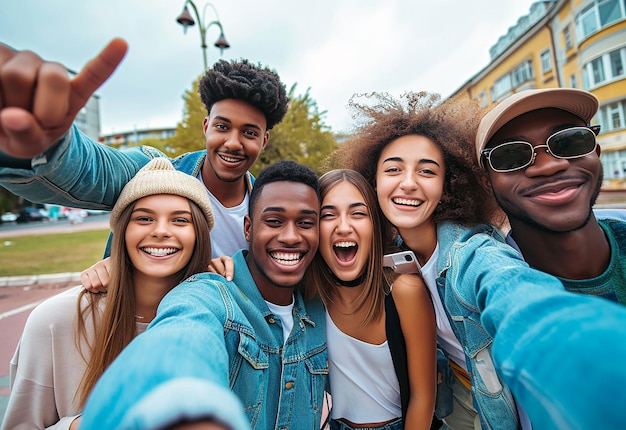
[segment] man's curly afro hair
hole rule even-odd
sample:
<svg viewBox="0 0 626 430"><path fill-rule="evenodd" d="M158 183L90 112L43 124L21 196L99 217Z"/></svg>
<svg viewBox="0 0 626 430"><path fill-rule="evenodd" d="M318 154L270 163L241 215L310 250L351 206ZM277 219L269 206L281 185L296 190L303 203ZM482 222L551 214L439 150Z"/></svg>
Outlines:
<svg viewBox="0 0 626 430"><path fill-rule="evenodd" d="M289 99L284 86L280 80L279 76L268 68L252 64L246 59L230 62L223 60L218 61L212 68L208 69L205 75L201 80L199 86L200 96L208 111L210 111L214 103L226 99L239 99L247 102L262 111L266 118L268 131L281 122L287 111Z"/></svg>

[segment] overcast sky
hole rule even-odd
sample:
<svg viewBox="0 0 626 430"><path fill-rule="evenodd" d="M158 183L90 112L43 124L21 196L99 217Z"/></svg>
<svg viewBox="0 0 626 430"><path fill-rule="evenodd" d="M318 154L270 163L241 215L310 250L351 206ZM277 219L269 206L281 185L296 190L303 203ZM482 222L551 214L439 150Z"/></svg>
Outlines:
<svg viewBox="0 0 626 430"><path fill-rule="evenodd" d="M407 0L214 0L214 4L231 48L224 51L222 59L247 58L276 70L288 88L297 83L297 93L304 93L309 88L321 111L326 111L325 122L336 131L349 131L353 121L345 105L352 94L383 90L398 95L408 90L427 90L447 96L488 64L490 47L523 15L528 14L533 0L435 0L429 1ZM182 94L203 71L203 63L198 26L189 28L186 35L175 20L182 10L185 0L0 0L0 41L20 50L29 49L49 60L58 61L77 71L114 37L122 37L129 42L130 50L115 74L96 92L100 95L101 130L103 134L153 127L175 126L182 116ZM220 52L213 45L220 32L214 24L207 31L207 54L209 65L220 59ZM208 23L216 18L212 8L207 6L205 19ZM201 14L206 2L195 0Z"/></svg>

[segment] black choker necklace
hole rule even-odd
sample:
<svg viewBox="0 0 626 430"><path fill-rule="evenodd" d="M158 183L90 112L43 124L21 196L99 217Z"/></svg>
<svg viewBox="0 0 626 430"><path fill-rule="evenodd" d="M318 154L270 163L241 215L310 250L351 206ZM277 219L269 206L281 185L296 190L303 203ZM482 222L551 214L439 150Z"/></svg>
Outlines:
<svg viewBox="0 0 626 430"><path fill-rule="evenodd" d="M364 282L366 275L364 274L353 280L349 281L344 281L340 279L331 271L329 271L336 284L340 286L347 287L355 287L360 285Z"/></svg>

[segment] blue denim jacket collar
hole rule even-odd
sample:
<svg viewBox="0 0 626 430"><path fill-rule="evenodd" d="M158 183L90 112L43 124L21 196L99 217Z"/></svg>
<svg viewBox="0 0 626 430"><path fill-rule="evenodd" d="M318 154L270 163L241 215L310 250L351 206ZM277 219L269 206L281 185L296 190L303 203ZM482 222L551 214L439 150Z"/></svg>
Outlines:
<svg viewBox="0 0 626 430"><path fill-rule="evenodd" d="M173 159L172 163L176 170L182 171L196 177L200 174L206 158L206 150L200 150L183 154ZM247 190L250 192L254 181L254 177L250 172L246 172L246 178L245 176ZM141 147L144 151L148 148L153 149L149 147Z"/></svg>
<svg viewBox="0 0 626 430"><path fill-rule="evenodd" d="M449 221L442 221L437 226L437 236L439 247L439 255L437 263L437 272L440 276L452 266L452 247L460 245L459 243L468 239L475 234L482 233L492 237L495 241L505 242L505 238L501 231L492 225L484 224L480 224L472 226L466 226Z"/></svg>

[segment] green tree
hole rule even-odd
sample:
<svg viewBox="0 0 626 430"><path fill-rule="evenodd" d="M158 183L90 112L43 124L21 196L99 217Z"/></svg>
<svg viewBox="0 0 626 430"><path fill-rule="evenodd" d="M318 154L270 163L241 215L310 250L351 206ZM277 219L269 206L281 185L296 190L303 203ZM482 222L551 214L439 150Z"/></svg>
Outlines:
<svg viewBox="0 0 626 430"><path fill-rule="evenodd" d="M316 102L310 95L309 89L302 95L295 96L296 84L294 84L289 91L290 103L285 119L270 131L270 139L268 145L261 153L259 158L250 171L256 175L264 167L278 160L291 159L306 165L321 173L321 161L337 147L337 141L329 126L324 123L323 118L325 111L320 112Z"/></svg>
<svg viewBox="0 0 626 430"><path fill-rule="evenodd" d="M176 156L188 152L200 150L205 148L205 139L202 130L203 121L207 114L206 108L201 99L199 93L199 83L202 75L194 81L190 90L186 90L183 96L184 104L183 117L182 121L177 124L175 135L167 140L166 145L168 150L167 154L171 156Z"/></svg>
<svg viewBox="0 0 626 430"><path fill-rule="evenodd" d="M0 214L17 209L22 201L24 200L15 195L6 189L0 186Z"/></svg>

